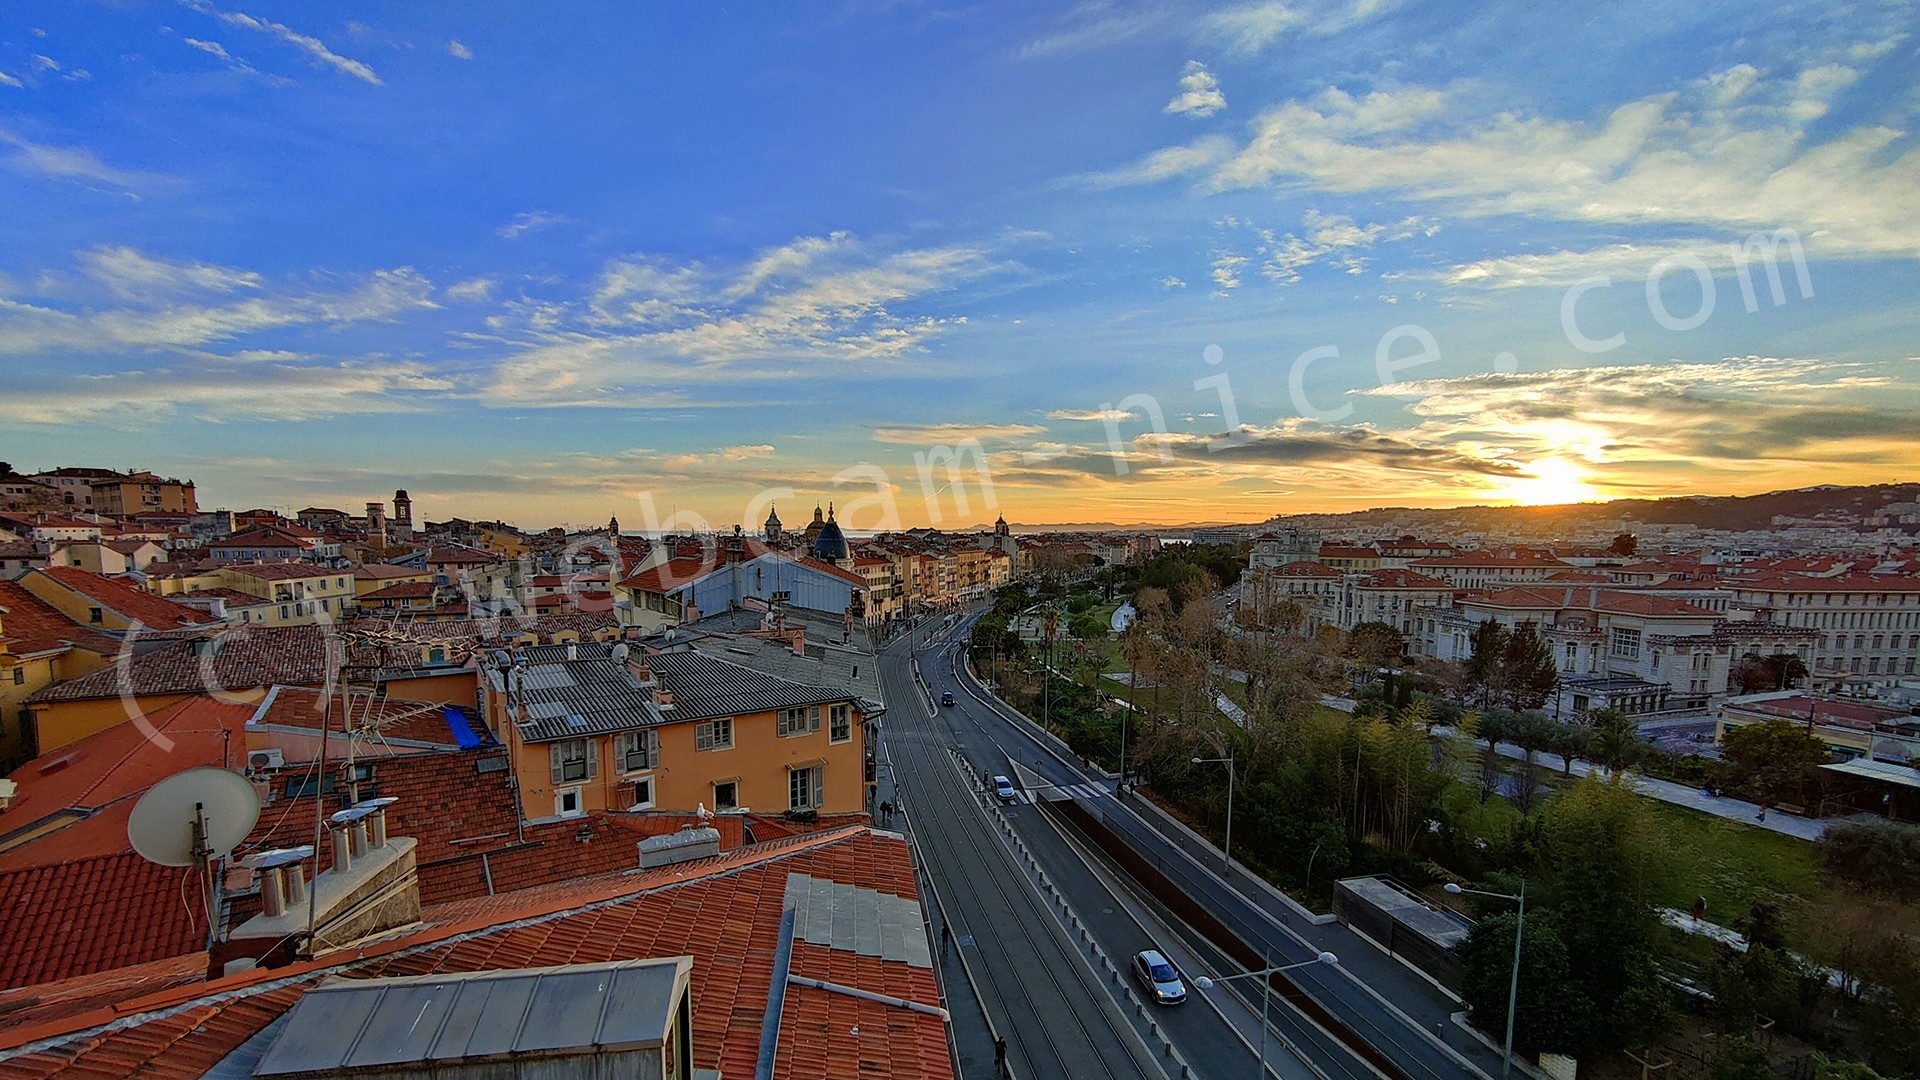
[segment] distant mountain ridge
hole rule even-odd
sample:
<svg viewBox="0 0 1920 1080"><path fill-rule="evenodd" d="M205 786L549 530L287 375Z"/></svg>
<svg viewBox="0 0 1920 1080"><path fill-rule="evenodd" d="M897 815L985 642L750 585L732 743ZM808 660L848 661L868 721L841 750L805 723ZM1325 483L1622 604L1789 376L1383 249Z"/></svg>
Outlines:
<svg viewBox="0 0 1920 1080"><path fill-rule="evenodd" d="M1543 506L1466 506L1441 509L1384 507L1333 515L1317 514L1277 515L1263 524L1280 525L1294 519L1310 518L1362 524L1370 517L1389 517L1403 522L1471 520L1485 524L1516 523L1538 524L1550 519L1568 524L1619 521L1653 524L1685 524L1735 531L1768 528L1775 517L1816 518L1825 515L1868 516L1891 503L1910 503L1920 500L1920 481L1890 484L1849 486L1826 485L1741 496L1696 495Z"/></svg>

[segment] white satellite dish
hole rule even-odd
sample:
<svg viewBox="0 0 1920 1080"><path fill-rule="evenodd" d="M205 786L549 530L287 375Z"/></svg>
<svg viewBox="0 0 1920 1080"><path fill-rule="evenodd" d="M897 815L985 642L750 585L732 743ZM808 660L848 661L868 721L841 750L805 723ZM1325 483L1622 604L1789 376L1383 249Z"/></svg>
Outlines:
<svg viewBox="0 0 1920 1080"><path fill-rule="evenodd" d="M209 858L224 856L247 837L259 817L260 803L252 784L241 775L221 768L209 766L190 769L167 778L146 791L134 808L128 822L128 835L134 849L148 861L167 866L194 866Z"/></svg>

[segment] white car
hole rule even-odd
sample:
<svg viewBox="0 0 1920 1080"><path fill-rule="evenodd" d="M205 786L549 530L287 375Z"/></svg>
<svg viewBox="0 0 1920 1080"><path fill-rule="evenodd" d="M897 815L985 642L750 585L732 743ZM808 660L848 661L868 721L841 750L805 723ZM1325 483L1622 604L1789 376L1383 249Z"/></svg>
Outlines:
<svg viewBox="0 0 1920 1080"><path fill-rule="evenodd" d="M1156 1004L1167 1006L1183 1004L1187 997L1183 982L1170 962L1157 950L1150 949L1136 953L1131 966L1135 978L1152 997Z"/></svg>
<svg viewBox="0 0 1920 1080"><path fill-rule="evenodd" d="M995 795L1003 803L1012 803L1016 797L1016 791L1009 778L1003 775L997 775L992 778L992 782Z"/></svg>

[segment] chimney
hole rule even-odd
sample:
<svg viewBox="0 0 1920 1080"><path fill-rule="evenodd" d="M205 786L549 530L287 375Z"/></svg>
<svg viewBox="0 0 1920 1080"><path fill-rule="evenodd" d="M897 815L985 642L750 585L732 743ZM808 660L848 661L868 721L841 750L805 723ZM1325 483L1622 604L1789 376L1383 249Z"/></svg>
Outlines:
<svg viewBox="0 0 1920 1080"><path fill-rule="evenodd" d="M242 862L261 876L263 912L234 930L220 957L225 960L255 958L271 967L294 958L281 943L305 937L310 905L316 931L300 954L319 956L419 919L421 906L416 867L416 839L388 835L387 809L397 800L389 797L363 801L328 818L334 863L306 885L300 873L300 862L313 854L309 847L257 854Z"/></svg>
<svg viewBox="0 0 1920 1080"><path fill-rule="evenodd" d="M579 659L579 651L577 642L571 641L567 643L566 660L573 661Z"/></svg>

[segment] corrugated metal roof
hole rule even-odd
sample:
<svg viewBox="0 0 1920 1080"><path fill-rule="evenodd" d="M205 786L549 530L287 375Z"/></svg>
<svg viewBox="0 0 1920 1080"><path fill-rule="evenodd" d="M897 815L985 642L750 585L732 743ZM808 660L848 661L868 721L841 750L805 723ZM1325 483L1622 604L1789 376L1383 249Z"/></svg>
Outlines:
<svg viewBox="0 0 1920 1080"><path fill-rule="evenodd" d="M785 680L724 659L689 650L647 656L648 664L663 677L666 688L673 694L674 717L681 720L736 715L854 699L860 695L847 686L815 686Z"/></svg>
<svg viewBox="0 0 1920 1080"><path fill-rule="evenodd" d="M378 979L331 978L300 998L288 1015L285 1027L253 1072L255 1076L335 1075L363 1071L392 1072L475 1059L561 1057L662 1047L693 965L690 956L536 968Z"/></svg>
<svg viewBox="0 0 1920 1080"><path fill-rule="evenodd" d="M521 738L532 743L637 729L662 723L664 718L654 702L652 689L639 684L629 666L612 659L612 646L582 642L575 651L576 659L567 660L569 646L538 646L521 649L525 664L519 668L519 702L525 718L516 725Z"/></svg>

